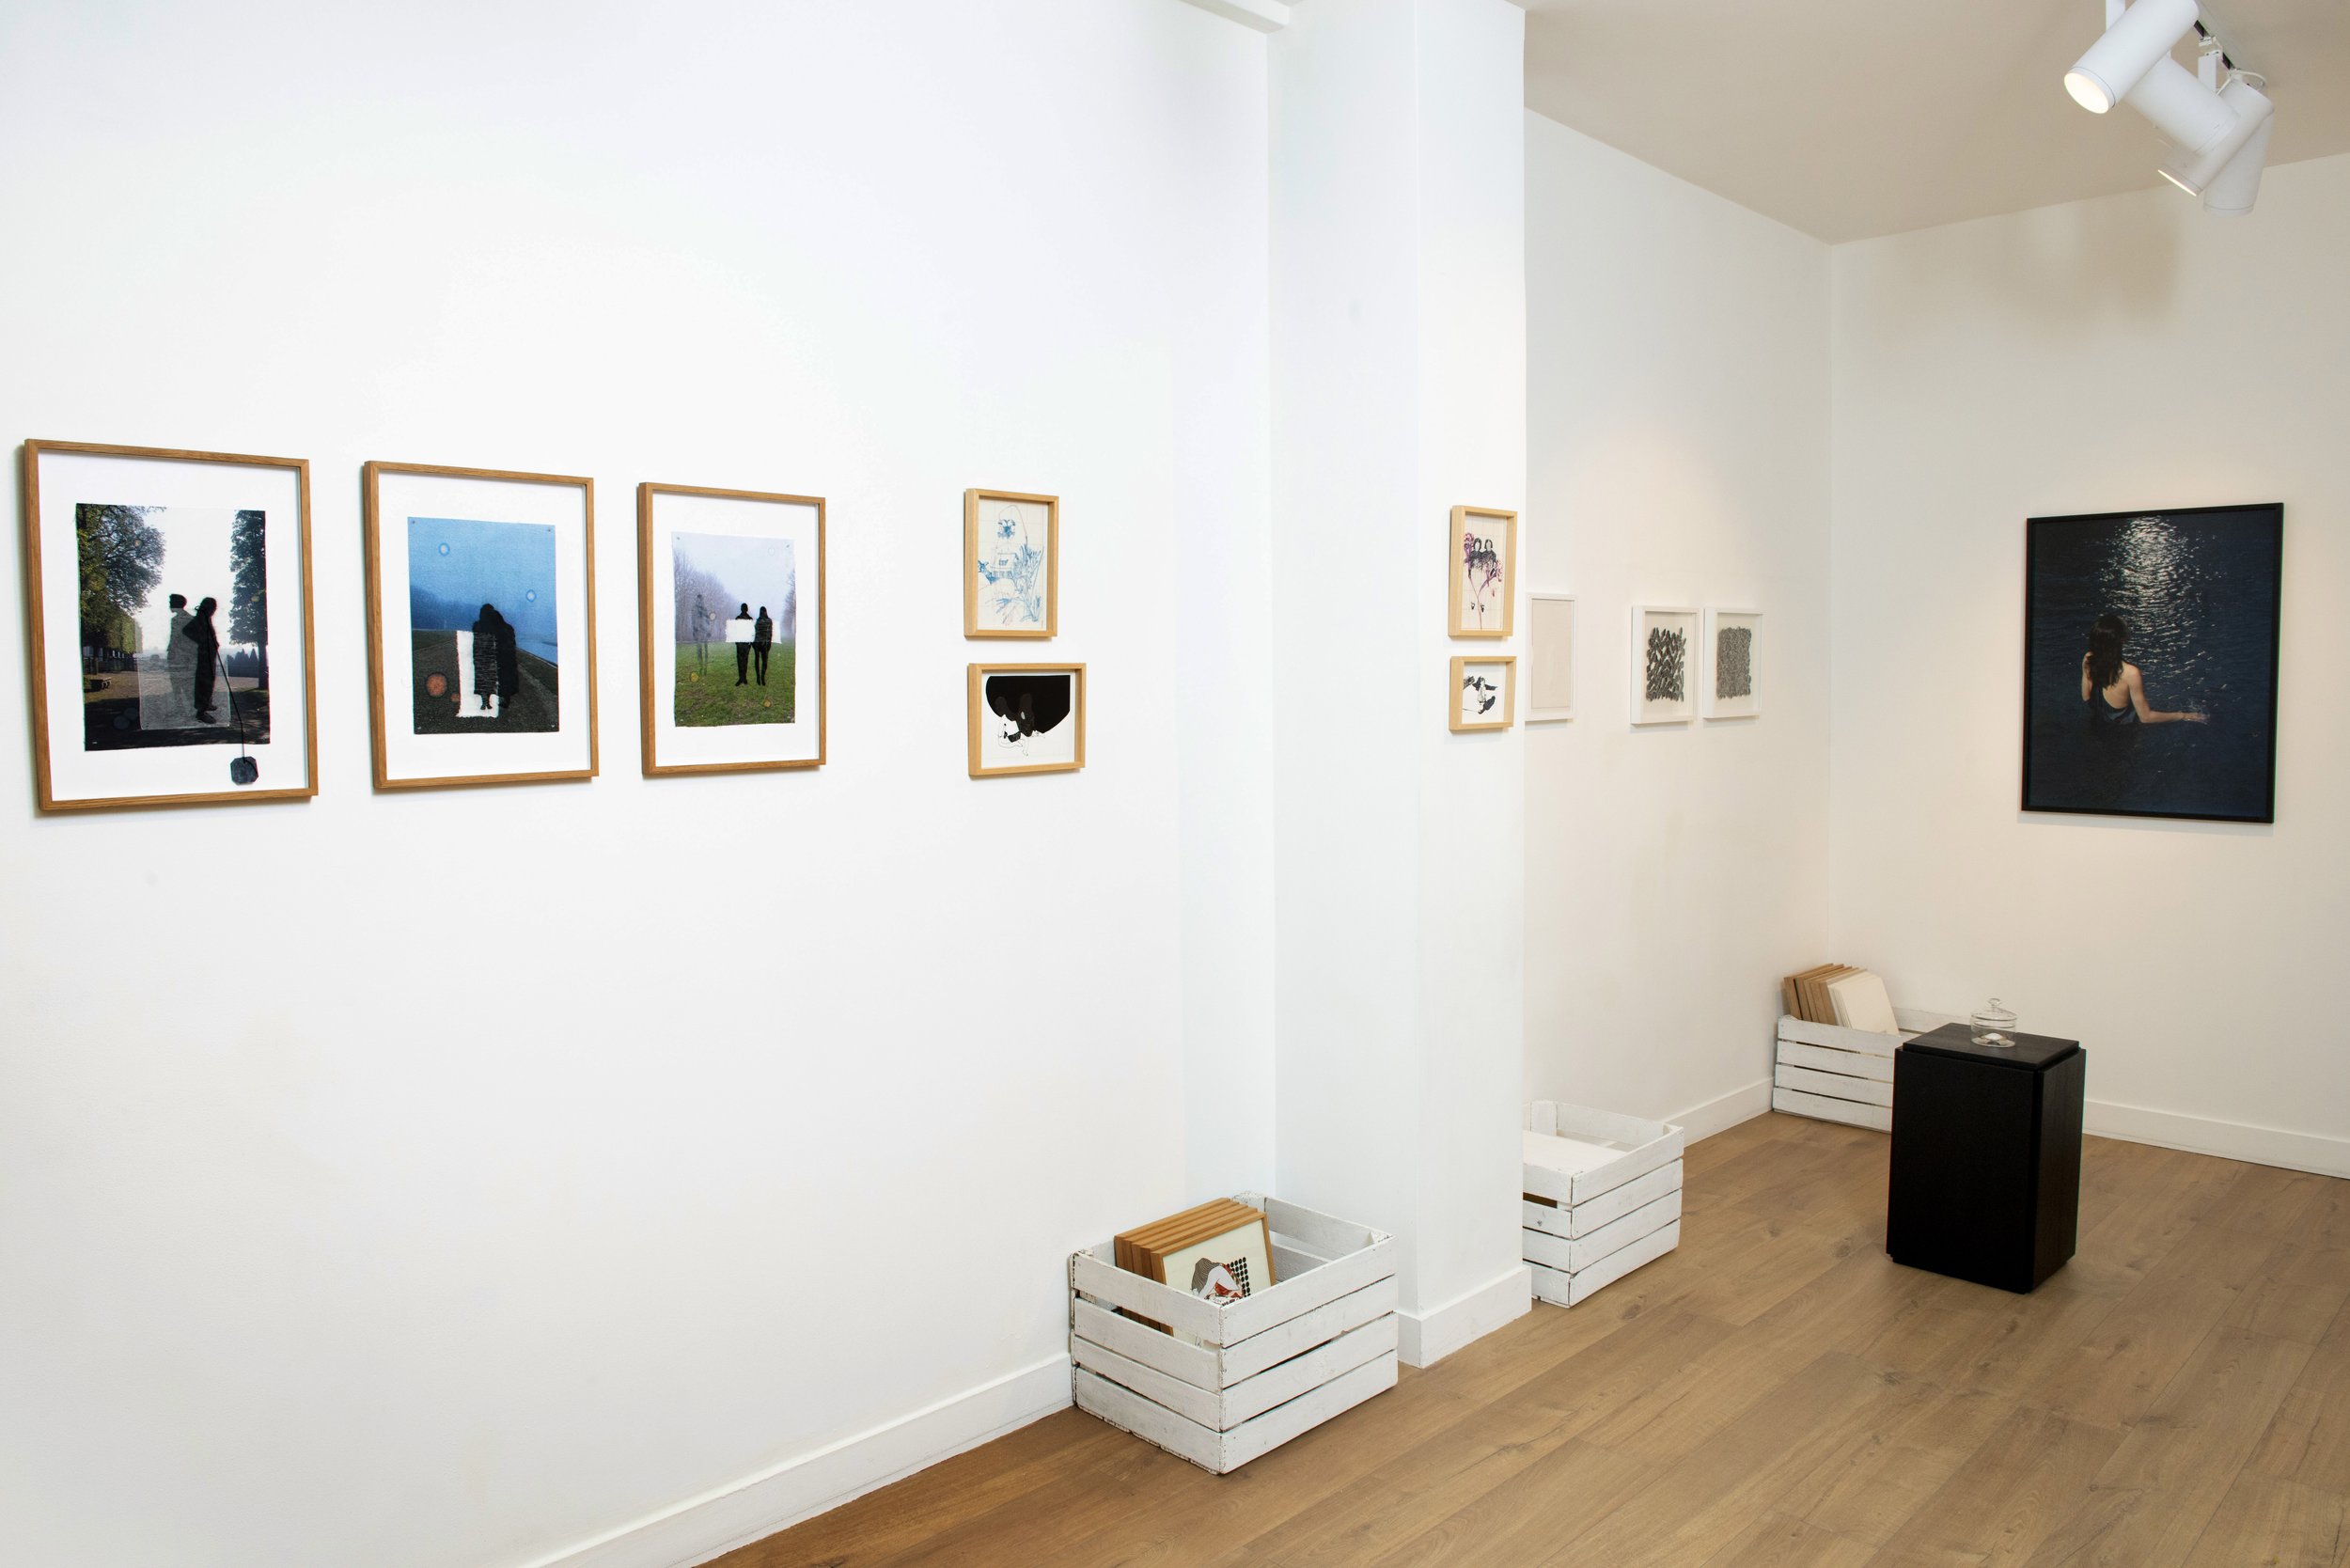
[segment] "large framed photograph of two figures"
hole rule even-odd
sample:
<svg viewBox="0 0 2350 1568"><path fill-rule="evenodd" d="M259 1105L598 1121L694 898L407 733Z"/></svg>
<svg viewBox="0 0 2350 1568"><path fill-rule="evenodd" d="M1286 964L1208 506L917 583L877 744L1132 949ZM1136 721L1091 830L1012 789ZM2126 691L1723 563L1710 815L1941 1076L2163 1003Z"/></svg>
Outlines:
<svg viewBox="0 0 2350 1568"><path fill-rule="evenodd" d="M638 492L640 639L643 767L646 776L814 768L825 760L824 501L813 496L645 483Z"/></svg>
<svg viewBox="0 0 2350 1568"><path fill-rule="evenodd" d="M307 463L301 460L69 442L27 441L21 451L34 747L39 808L46 811L305 799L317 793Z"/></svg>
<svg viewBox="0 0 2350 1568"><path fill-rule="evenodd" d="M2262 504L2036 518L2028 521L2022 807L2024 810L2266 823L2275 821L2283 507Z"/></svg>
<svg viewBox="0 0 2350 1568"><path fill-rule="evenodd" d="M372 462L363 467L369 676L376 789L383 790L589 779L597 771L592 480L583 478L500 470Z"/></svg>

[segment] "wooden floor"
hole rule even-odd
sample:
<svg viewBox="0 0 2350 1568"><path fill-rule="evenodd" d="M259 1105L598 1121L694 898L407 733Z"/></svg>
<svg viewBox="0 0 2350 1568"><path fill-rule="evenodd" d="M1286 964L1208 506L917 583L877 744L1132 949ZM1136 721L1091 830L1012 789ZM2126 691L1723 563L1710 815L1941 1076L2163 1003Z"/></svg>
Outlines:
<svg viewBox="0 0 2350 1568"><path fill-rule="evenodd" d="M1899 1268L1882 1254L1885 1137L1773 1114L1692 1146L1682 1247L1570 1311L1545 1307L1230 1476L1217 1479L1071 1409L723 1559L724 1568L1108 1567L1115 1565L1691 1565L1695 1568L1950 1568L1976 1564L2218 1568L2350 1562L2350 1183L2107 1140L2087 1142L2078 1256L2028 1298Z"/></svg>

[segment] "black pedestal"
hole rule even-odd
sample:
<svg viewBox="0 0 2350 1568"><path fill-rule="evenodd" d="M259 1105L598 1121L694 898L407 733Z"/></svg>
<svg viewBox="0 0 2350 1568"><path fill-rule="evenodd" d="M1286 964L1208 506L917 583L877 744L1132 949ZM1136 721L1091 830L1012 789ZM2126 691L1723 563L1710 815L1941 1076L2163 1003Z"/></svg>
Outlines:
<svg viewBox="0 0 2350 1568"><path fill-rule="evenodd" d="M1950 1025L1904 1043L1895 1053L1887 1251L1899 1263L2018 1293L2029 1293L2070 1260L2076 1246L2086 1056L2076 1042L2019 1034L2014 1048L1977 1047L1965 1025Z"/></svg>

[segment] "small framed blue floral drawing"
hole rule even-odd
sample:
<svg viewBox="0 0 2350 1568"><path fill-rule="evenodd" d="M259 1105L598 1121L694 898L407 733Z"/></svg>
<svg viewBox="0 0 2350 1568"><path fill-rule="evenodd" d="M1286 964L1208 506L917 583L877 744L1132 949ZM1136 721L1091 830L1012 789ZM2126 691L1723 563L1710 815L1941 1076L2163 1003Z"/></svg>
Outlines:
<svg viewBox="0 0 2350 1568"><path fill-rule="evenodd" d="M1056 495L972 489L964 492L964 633L967 638L1051 638L1058 631L1058 509Z"/></svg>

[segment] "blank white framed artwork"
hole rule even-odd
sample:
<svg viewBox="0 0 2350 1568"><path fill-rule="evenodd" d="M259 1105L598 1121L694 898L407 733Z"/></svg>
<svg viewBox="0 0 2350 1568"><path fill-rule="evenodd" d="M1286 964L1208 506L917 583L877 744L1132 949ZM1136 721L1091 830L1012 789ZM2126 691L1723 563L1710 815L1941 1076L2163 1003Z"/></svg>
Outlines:
<svg viewBox="0 0 2350 1568"><path fill-rule="evenodd" d="M1695 719L1699 705L1700 612L1694 607L1635 605L1631 612L1630 675L1631 722L1637 726L1685 724Z"/></svg>
<svg viewBox="0 0 2350 1568"><path fill-rule="evenodd" d="M1757 718L1760 712L1760 610L1711 607L1706 611L1701 672L1704 695L1703 716L1710 721Z"/></svg>
<svg viewBox="0 0 2350 1568"><path fill-rule="evenodd" d="M1528 703L1524 718L1528 724L1568 721L1574 717L1575 601L1573 595L1537 592L1528 595L1529 625L1529 649L1528 656Z"/></svg>

